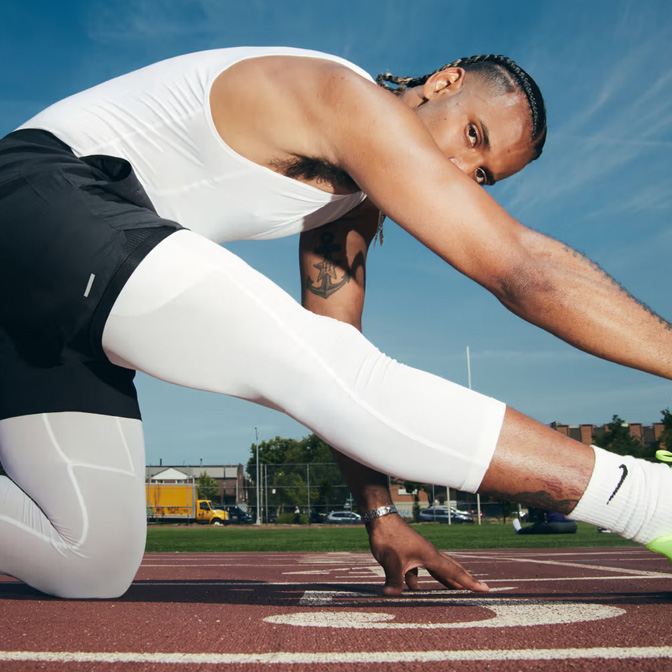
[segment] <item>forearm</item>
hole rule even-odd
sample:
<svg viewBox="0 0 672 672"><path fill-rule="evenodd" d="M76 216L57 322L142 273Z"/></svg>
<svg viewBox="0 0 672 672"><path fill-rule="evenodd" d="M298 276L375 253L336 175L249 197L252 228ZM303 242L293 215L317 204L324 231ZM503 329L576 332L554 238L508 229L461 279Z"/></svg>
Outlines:
<svg viewBox="0 0 672 672"><path fill-rule="evenodd" d="M332 453L358 506L359 511L363 513L392 503L389 487L389 481L388 476L367 467L351 459L332 448Z"/></svg>
<svg viewBox="0 0 672 672"><path fill-rule="evenodd" d="M365 291L365 264L368 248L377 227L377 211L370 203L365 202L343 220L302 235L300 249L303 306L312 312L346 322L361 331L361 321ZM361 511L365 512L391 503L388 487L388 477L359 463L332 449L334 457ZM326 276L325 269L332 279L329 283L321 279Z"/></svg>
<svg viewBox="0 0 672 672"><path fill-rule="evenodd" d="M503 304L519 316L556 335L577 348L611 361L667 378L672 378L672 325L636 299L596 264L580 253L559 242L537 233L529 232L524 241L531 263L522 272L519 268L509 287L504 282L498 295Z"/></svg>

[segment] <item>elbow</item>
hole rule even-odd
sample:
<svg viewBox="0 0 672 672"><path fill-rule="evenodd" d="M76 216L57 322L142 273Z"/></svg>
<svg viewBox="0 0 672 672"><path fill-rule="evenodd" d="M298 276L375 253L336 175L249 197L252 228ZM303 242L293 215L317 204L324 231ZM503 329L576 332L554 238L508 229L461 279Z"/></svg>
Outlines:
<svg viewBox="0 0 672 672"><path fill-rule="evenodd" d="M516 314L525 317L538 311L543 305L547 305L555 293L555 286L546 272L535 264L530 263L513 267L498 277L497 281L492 289L493 293L502 304Z"/></svg>

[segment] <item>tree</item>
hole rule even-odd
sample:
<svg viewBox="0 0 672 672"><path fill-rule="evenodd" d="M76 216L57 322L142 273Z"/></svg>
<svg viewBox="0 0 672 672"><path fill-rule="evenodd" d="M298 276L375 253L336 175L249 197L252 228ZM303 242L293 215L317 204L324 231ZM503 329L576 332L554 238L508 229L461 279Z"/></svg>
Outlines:
<svg viewBox="0 0 672 672"><path fill-rule="evenodd" d="M593 435L593 441L595 445L616 454L623 455L630 455L647 459L652 459L651 451L644 446L642 442L631 434L627 425L618 415L614 415L611 422L607 424L607 430L601 435Z"/></svg>
<svg viewBox="0 0 672 672"><path fill-rule="evenodd" d="M278 437L251 446L251 453L246 469L251 481L256 484L257 472L257 446L259 455L260 479L268 500L265 505L280 512L286 506L293 508L297 505L305 507L310 499L310 505L326 510L332 505L343 506L348 492L343 476L335 463L330 446L313 433L300 440Z"/></svg>
<svg viewBox="0 0 672 672"><path fill-rule="evenodd" d="M197 487L198 491L198 499L214 500L218 497L219 491L218 485L215 479L210 476L205 471L199 475Z"/></svg>
<svg viewBox="0 0 672 672"><path fill-rule="evenodd" d="M247 464L247 472L250 479L256 484L257 472L257 454L259 455L259 464L284 464L290 461L288 458L289 453L294 452L299 443L294 439L287 439L278 436L268 441L264 441L259 444L257 452L257 444L251 444L251 456Z"/></svg>

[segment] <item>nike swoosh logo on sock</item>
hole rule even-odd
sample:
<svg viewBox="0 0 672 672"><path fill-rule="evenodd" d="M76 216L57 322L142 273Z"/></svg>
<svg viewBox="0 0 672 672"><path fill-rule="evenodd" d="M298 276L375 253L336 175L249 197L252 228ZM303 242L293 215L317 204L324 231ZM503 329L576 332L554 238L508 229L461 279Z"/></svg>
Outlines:
<svg viewBox="0 0 672 672"><path fill-rule="evenodd" d="M628 470L626 464L620 464L618 468L622 470L622 474L620 480L615 489L609 498L607 502L608 505L618 492L626 478L628 474Z"/></svg>

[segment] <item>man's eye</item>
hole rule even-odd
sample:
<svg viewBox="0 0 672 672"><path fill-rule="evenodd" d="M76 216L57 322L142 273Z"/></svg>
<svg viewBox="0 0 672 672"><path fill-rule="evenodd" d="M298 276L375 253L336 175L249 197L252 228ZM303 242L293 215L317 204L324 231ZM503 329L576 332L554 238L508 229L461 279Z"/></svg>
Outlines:
<svg viewBox="0 0 672 672"><path fill-rule="evenodd" d="M467 135L469 143L473 148L477 144L478 138L478 134L477 130L474 125L469 125L467 131Z"/></svg>
<svg viewBox="0 0 672 672"><path fill-rule="evenodd" d="M484 170L480 168L479 167L476 171L476 180L479 185L483 185L487 184L487 176Z"/></svg>

